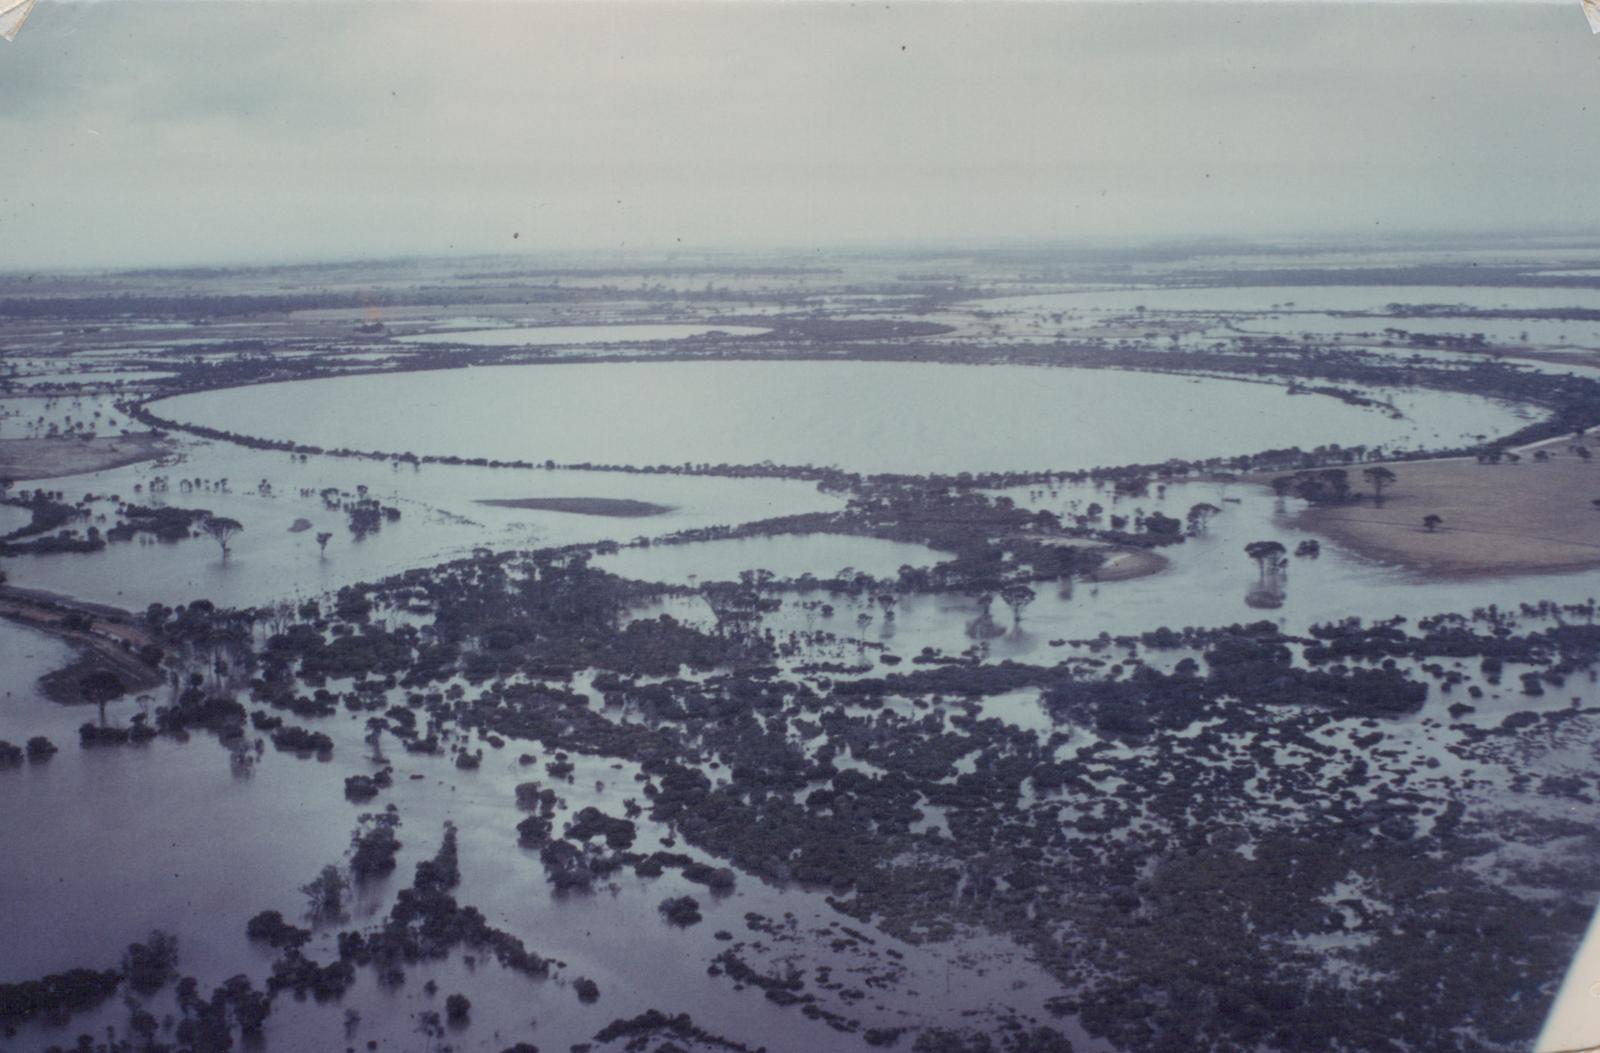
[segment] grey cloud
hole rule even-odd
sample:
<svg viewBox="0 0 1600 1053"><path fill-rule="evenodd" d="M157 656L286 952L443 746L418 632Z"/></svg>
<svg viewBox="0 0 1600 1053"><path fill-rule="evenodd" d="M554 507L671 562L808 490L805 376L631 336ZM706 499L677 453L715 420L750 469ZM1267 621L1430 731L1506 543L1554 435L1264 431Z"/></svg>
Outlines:
<svg viewBox="0 0 1600 1053"><path fill-rule="evenodd" d="M511 249L540 249L671 243L748 246L911 241L1054 239L1426 229L1600 228L1600 200L1587 192L1600 154L1593 100L1600 96L1600 54L1575 5L1093 4L294 3L131 1L41 4L17 45L0 49L0 266L11 268Z"/></svg>

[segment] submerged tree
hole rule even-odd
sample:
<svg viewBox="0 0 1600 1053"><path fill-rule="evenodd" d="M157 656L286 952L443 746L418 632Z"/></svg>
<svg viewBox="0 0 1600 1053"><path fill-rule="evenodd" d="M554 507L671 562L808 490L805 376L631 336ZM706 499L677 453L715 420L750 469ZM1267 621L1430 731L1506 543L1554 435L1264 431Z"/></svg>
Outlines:
<svg viewBox="0 0 1600 1053"><path fill-rule="evenodd" d="M316 540L319 546L319 556L325 557L325 552L327 545L333 536L332 532L320 532L316 534Z"/></svg>
<svg viewBox="0 0 1600 1053"><path fill-rule="evenodd" d="M744 572L739 582L708 582L701 586L701 595L713 611L719 634L739 638L748 634L758 627L763 615L781 607L781 599L764 596L759 587L772 577L766 572L760 572L764 577Z"/></svg>
<svg viewBox="0 0 1600 1053"><path fill-rule="evenodd" d="M1246 554L1256 562L1262 588L1276 583L1283 566L1286 549L1284 545L1276 541L1263 540L1249 543L1245 547Z"/></svg>
<svg viewBox="0 0 1600 1053"><path fill-rule="evenodd" d="M308 897L308 913L313 920L336 919L343 913L344 900L349 888L349 881L338 868L330 864L324 867L316 879L302 887L301 891Z"/></svg>
<svg viewBox="0 0 1600 1053"><path fill-rule="evenodd" d="M1363 470L1363 477L1372 485L1374 492L1374 500L1377 505L1382 505L1384 488L1396 480L1396 474L1385 466L1372 466Z"/></svg>
<svg viewBox="0 0 1600 1053"><path fill-rule="evenodd" d="M1281 606L1284 596L1282 574L1287 565L1286 547L1277 541L1263 540L1250 543L1245 547L1246 553L1257 563L1259 575L1258 585L1247 594L1245 602L1252 607L1275 608Z"/></svg>
<svg viewBox="0 0 1600 1053"><path fill-rule="evenodd" d="M1204 534L1211 518L1222 511L1218 506L1206 502L1202 502L1191 506L1186 517L1189 533L1193 536Z"/></svg>
<svg viewBox="0 0 1600 1053"><path fill-rule="evenodd" d="M229 553L229 543L236 534L244 529L242 524L236 520L227 517L213 516L205 519L201 525L202 530L219 543L224 559Z"/></svg>
<svg viewBox="0 0 1600 1053"><path fill-rule="evenodd" d="M83 677L79 682L79 692L84 701L98 706L100 723L104 725L106 721L106 704L126 693L126 686L121 677L109 670L98 670Z"/></svg>
<svg viewBox="0 0 1600 1053"><path fill-rule="evenodd" d="M1431 513L1423 517L1423 525L1428 532L1433 532L1442 524L1443 520L1441 516Z"/></svg>
<svg viewBox="0 0 1600 1053"><path fill-rule="evenodd" d="M1020 633L1020 621L1022 611L1036 599L1036 593L1026 585L1020 584L1013 584L1005 587L1001 590L1000 596L1010 609L1013 617L1013 630Z"/></svg>
<svg viewBox="0 0 1600 1053"><path fill-rule="evenodd" d="M122 962L122 968L132 990L147 997L159 990L177 974L178 942L176 937L162 930L153 930L144 943L130 943Z"/></svg>
<svg viewBox="0 0 1600 1053"><path fill-rule="evenodd" d="M974 597L979 608L979 616L967 623L966 632L971 639L984 640L1003 635L1004 630L994 623L991 611L992 604L995 598L994 594L989 592L981 592Z"/></svg>

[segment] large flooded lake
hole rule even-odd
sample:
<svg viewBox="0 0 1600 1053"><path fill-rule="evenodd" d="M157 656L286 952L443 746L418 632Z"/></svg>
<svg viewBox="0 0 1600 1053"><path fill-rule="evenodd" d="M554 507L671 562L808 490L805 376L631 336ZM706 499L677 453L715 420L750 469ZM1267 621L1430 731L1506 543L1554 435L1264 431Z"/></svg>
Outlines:
<svg viewBox="0 0 1600 1053"><path fill-rule="evenodd" d="M181 421L253 436L350 449L542 462L635 465L733 464L828 465L876 474L1085 468L1232 454L1291 445L1446 446L1515 430L1521 422L1514 409L1487 399L1425 391L1405 392L1402 418L1321 396L1292 397L1276 385L1183 376L1078 369L921 363L719 361L498 367L328 379L206 392L157 402L156 412Z"/></svg>

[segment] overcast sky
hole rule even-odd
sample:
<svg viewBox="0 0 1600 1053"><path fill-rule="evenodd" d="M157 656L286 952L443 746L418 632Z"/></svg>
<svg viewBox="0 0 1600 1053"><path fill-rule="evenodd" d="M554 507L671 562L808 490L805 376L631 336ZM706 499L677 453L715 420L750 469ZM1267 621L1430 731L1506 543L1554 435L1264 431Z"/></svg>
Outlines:
<svg viewBox="0 0 1600 1053"><path fill-rule="evenodd" d="M709 4L120 2L41 3L13 45L0 44L0 269L655 246L800 247L871 243L979 242L1423 230L1600 230L1600 39L1590 35L1577 3L1375 4Z"/></svg>

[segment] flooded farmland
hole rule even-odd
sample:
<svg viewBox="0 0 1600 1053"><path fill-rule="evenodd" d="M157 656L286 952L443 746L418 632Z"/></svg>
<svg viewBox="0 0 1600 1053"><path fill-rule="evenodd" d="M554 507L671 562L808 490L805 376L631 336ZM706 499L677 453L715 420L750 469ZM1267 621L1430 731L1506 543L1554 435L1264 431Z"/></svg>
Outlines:
<svg viewBox="0 0 1600 1053"><path fill-rule="evenodd" d="M0 1053L1324 1053L1559 1053L1591 1045L1600 1017L1600 198L1592 193L1600 67L1575 5L1185 4L896 5L323 3L310 24L282 4L0 4L4 208L0 210Z"/></svg>
<svg viewBox="0 0 1600 1053"><path fill-rule="evenodd" d="M1117 860L1173 824L1130 794L1142 765L1246 748L1253 699L1214 709L1204 677L1187 693L1201 709L1155 740L1067 699L1084 683L1163 685L1199 656L1217 677L1217 626L1296 641L1356 623L1429 626L1435 617L1588 624L1600 569L1556 577L1429 578L1400 562L1345 548L1307 526L1313 490L1266 484L1307 459L1356 482L1375 453L1496 448L1574 456L1548 435L1559 375L1510 364L1499 387L1460 384L1461 363L1335 348L1363 366L1338 382L1251 383L1249 360L1185 362L1183 372L996 364L765 360L547 363L416 370L378 350L360 357L396 372L232 384L171 396L171 370L84 374L86 390L41 397L23 383L0 425L13 443L81 443L90 431L160 421L164 444L134 463L59 477L0 508L20 546L5 563L17 625L3 629L11 685L0 740L57 747L0 774L10 788L6 983L124 959L127 946L159 932L203 988L240 974L278 994L257 1042L301 1049L335 1033L402 1049L420 1034L462 1049L501 1050L512 1033L573 1047L665 1005L691 1006L702 1033L773 1050L826 1048L907 1033L1064 1034L1082 1049L1126 1048L1082 978L1028 927L966 914L983 878L961 859L988 807L1010 824L1061 824L1075 859L1122 823ZM1351 779L1370 734L1394 743L1385 779L1413 780L1419 816L1466 799L1480 824L1519 814L1523 838L1483 865L1506 875L1532 861L1548 811L1522 802L1516 754L1486 753L1480 736L1525 712L1527 695L1458 660L1438 671L1419 658L1369 675L1437 680L1456 691L1404 705L1405 717L1328 716L1302 704L1285 733L1325 737L1314 780ZM376 972L350 938L410 940L397 918L444 843L460 872L450 900L480 913L491 944L395 951L408 966ZM98 630L49 631L73 604L94 604L120 639L156 640L163 656L99 712L57 668L94 668ZM1282 793L1307 793L1288 737L1253 788L1265 809L1255 818L1199 789L1192 805L1269 840ZM887 810L869 826L894 854L826 861L851 812L770 811L837 800L844 787ZM1000 760L1033 754L1087 782L1073 793L1039 773L981 807L960 794ZM663 806L665 785L690 775L740 823L778 823L788 858L704 812ZM110 1001L66 1020L39 1018L12 1034L41 1048L87 1030L133 1028L128 1008ZM1306 317L1266 289L1215 296L1219 312L1265 305L1249 326L1301 340ZM440 680L378 657L385 640L456 653ZM596 576L569 613L536 630L551 576ZM359 873L362 839L392 815L399 845L377 876ZM1575 724L1542 750L1546 784L1583 764ZM349 886L336 913L307 912L305 890L330 866ZM711 715L761 684L740 669L758 654L782 686L772 700ZM244 924L269 911L308 935L285 955ZM45 508L69 508L68 545L25 545ZM445 995L459 988L472 1000L472 1026L434 1031ZM1201 291L1184 289L1144 307L1147 321L1182 318ZM1324 967L1359 972L1385 944L1355 939ZM529 977L492 960L507 939L537 956ZM199 715L210 699L245 699L243 726ZM562 640L595 631L617 634L598 660ZM903 889L948 880L953 912ZM475 595L503 595L513 606L481 627ZM1380 877L1361 879L1369 909L1394 909ZM1300 300L1343 310L1352 291L1311 289ZM1586 673L1561 685L1583 714L1594 685ZM155 992L150 1011L185 1017L183 995ZM1055 923L1108 938L1112 929L1069 913ZM1245 553L1264 542L1284 555L1270 568ZM684 926L662 912L681 899L699 920ZM239 524L219 545L205 516ZM662 768L659 736L682 758ZM1402 503L1409 467L1391 469ZM1313 655L1290 667L1323 676Z"/></svg>

